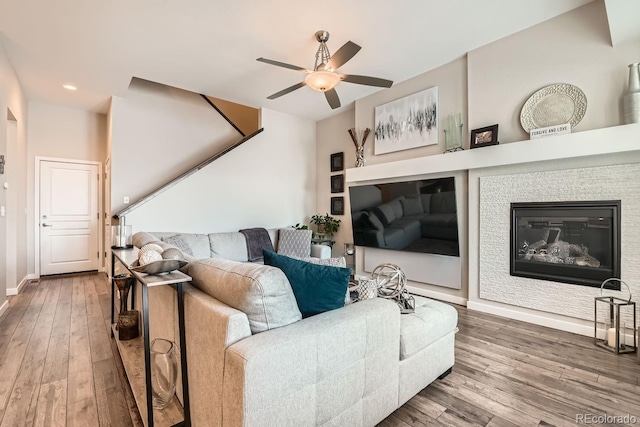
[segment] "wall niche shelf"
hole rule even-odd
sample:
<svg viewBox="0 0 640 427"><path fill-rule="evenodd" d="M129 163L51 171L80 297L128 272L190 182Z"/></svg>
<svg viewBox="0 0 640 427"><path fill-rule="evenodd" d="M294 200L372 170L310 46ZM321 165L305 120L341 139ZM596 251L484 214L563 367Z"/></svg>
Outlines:
<svg viewBox="0 0 640 427"><path fill-rule="evenodd" d="M529 140L503 144L471 150L460 151L372 165L359 168L346 169L346 182L356 183L383 179L468 170L518 164L629 152L640 151L640 124L625 125Z"/></svg>

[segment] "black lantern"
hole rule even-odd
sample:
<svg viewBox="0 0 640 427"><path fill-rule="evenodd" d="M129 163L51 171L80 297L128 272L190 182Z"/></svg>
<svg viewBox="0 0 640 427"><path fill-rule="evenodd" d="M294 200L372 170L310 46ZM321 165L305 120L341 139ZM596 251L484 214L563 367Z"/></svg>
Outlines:
<svg viewBox="0 0 640 427"><path fill-rule="evenodd" d="M636 306L635 302L631 301L632 296L628 285L620 279L615 278L611 278L604 281L601 286L601 296L595 298L594 329L594 343L600 347L616 353L616 354L633 353L637 351L636 325ZM629 300L611 296L602 296L602 291L605 285L611 281L617 281L626 286L629 293ZM604 324L604 338L598 338L598 323ZM598 317L598 308L604 306L605 317L600 323ZM634 338L628 339L629 334ZM623 322L622 317L628 320Z"/></svg>

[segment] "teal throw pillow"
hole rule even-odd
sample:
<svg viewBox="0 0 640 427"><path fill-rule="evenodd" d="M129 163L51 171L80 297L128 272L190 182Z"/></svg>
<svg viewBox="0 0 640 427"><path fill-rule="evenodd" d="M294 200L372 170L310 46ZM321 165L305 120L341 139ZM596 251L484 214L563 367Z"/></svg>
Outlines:
<svg viewBox="0 0 640 427"><path fill-rule="evenodd" d="M347 268L319 265L287 257L268 250L263 250L264 264L276 267L283 271L291 285L299 308L303 318L309 317L327 311L343 307L345 302L345 295L348 285L351 270Z"/></svg>

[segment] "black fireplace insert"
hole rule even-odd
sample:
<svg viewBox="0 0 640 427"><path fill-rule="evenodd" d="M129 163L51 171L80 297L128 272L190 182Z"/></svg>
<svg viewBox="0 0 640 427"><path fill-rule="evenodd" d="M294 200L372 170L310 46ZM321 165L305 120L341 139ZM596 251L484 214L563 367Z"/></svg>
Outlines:
<svg viewBox="0 0 640 427"><path fill-rule="evenodd" d="M603 281L609 278L620 278L620 219L621 201L610 201L512 203L510 271L510 275L588 286L600 287ZM620 290L620 282L614 281L608 289Z"/></svg>

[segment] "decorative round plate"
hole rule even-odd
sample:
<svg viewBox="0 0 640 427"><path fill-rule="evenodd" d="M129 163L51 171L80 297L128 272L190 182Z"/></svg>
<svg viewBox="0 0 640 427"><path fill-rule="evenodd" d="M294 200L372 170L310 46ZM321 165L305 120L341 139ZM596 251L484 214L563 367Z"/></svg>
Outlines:
<svg viewBox="0 0 640 427"><path fill-rule="evenodd" d="M141 266L138 265L138 261L133 261L131 270L152 275L166 273L176 270L185 266L188 262L184 260L164 259L163 260L155 261L149 263Z"/></svg>
<svg viewBox="0 0 640 427"><path fill-rule="evenodd" d="M577 87L572 85L571 84L555 84L544 87L534 93L525 103L521 111L520 119L523 129L528 132L533 129L542 128L566 123L570 123L572 131L582 119L586 111L587 101L585 94Z"/></svg>

